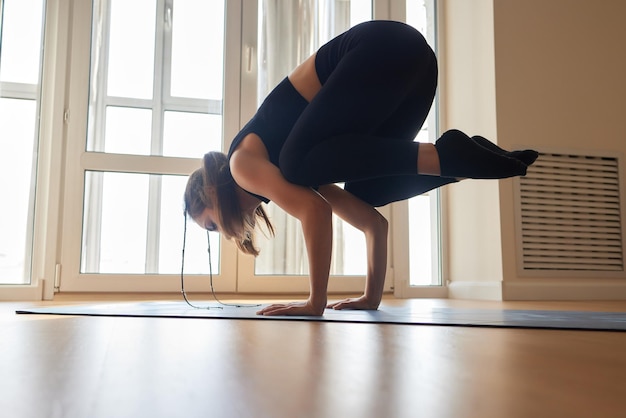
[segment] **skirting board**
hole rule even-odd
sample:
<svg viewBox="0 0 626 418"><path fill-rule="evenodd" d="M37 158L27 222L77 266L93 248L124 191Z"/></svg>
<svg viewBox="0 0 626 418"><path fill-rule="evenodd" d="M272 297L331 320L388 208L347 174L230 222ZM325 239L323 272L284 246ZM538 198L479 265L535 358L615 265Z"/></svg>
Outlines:
<svg viewBox="0 0 626 418"><path fill-rule="evenodd" d="M502 281L487 281L483 282L467 281L453 281L448 284L448 298L453 299L487 300L494 301L502 301Z"/></svg>
<svg viewBox="0 0 626 418"><path fill-rule="evenodd" d="M626 300L626 280L608 280L604 279L592 280L548 279L522 279L524 280L506 281L502 282L502 290L503 300L548 300L552 301L567 300L581 301L588 300Z"/></svg>
<svg viewBox="0 0 626 418"><path fill-rule="evenodd" d="M483 282L469 281L456 281L448 283L448 298L453 299L458 299L504 301L542 301L574 301L597 300L626 300L626 280L601 280L541 279L524 279L512 281L487 281Z"/></svg>

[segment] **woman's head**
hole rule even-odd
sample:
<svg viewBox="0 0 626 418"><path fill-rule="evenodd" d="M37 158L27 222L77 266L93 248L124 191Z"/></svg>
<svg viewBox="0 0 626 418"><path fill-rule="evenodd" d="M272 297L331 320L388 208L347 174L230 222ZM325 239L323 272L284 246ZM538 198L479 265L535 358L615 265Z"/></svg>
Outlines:
<svg viewBox="0 0 626 418"><path fill-rule="evenodd" d="M222 152L210 152L204 155L202 167L191 174L188 180L184 196L185 214L197 222L209 212L213 221L219 230L229 239L234 239L235 243L244 253L258 255L258 251L254 245L254 229L256 222L256 218L261 218L272 235L274 230L265 212L261 206L257 207L251 215L243 212L240 203L236 184L230 172L228 157ZM205 222L199 222L200 226L207 227Z"/></svg>

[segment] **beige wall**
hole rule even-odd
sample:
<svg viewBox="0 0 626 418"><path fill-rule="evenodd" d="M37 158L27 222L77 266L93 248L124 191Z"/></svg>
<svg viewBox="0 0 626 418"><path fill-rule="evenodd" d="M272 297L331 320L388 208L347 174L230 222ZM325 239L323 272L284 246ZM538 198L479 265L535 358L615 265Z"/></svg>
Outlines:
<svg viewBox="0 0 626 418"><path fill-rule="evenodd" d="M576 151L626 153L626 1L620 0L474 0L442 0L440 12L444 33L440 58L442 62L441 86L443 111L442 129L457 127L471 134L481 132L505 148L534 147L540 150L565 149ZM448 199L449 277L452 281L451 292L464 281L492 283L494 289L501 280L505 285L505 295L518 284L549 283L551 281L521 277L517 272L512 180L505 180L495 183L468 182L450 187L446 192ZM554 298L563 293L559 286L568 285L567 280L560 279L544 289L547 297ZM590 289L579 278L568 283L586 293ZM486 263L499 255L501 259L489 267ZM474 226L465 225L475 220Z"/></svg>
<svg viewBox="0 0 626 418"><path fill-rule="evenodd" d="M444 29L439 44L441 110L440 115L440 131L454 128L460 129L470 135L481 134L495 141L497 124L496 111L493 17L493 6L490 0L456 0L440 2L439 16ZM449 297L474 297L476 287L483 294L487 288L491 295L487 298L500 298L499 284L502 280L502 259L498 183L491 181L465 181L443 188L446 229L444 259L445 279L449 281Z"/></svg>
<svg viewBox="0 0 626 418"><path fill-rule="evenodd" d="M626 1L621 0L494 0L494 17L498 122L498 141L505 146L520 144L543 146L560 146L589 150L597 149L621 151L626 150Z"/></svg>

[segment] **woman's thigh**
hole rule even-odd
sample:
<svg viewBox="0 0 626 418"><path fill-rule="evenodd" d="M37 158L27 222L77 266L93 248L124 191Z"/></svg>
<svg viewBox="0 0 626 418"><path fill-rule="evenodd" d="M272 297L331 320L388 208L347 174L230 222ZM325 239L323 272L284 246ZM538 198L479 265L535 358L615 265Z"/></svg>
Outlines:
<svg viewBox="0 0 626 418"><path fill-rule="evenodd" d="M341 60L319 92L307 107L294 126L281 151L280 168L287 172L299 169L299 164L317 147L324 143L325 150L333 147L329 142L336 138L352 138L353 147L366 146L385 147L385 142L400 139L411 142L423 123L433 100L437 77L436 60L432 51L425 43L413 41L405 45L397 45L388 48L383 45L370 46L365 43L352 49ZM343 144L341 153L349 151L350 147ZM372 137L380 139L372 144Z"/></svg>

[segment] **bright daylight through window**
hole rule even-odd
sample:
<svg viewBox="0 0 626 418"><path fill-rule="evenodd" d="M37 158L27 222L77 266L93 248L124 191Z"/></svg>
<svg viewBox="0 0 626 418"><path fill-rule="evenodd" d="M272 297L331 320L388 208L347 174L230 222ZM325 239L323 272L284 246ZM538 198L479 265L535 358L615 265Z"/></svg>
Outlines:
<svg viewBox="0 0 626 418"><path fill-rule="evenodd" d="M29 284L31 279L31 259L33 238L35 194L38 138L38 118L40 94L40 79L42 55L43 15L45 3L41 0L0 0L0 191L3 203L0 212L0 284Z"/></svg>
<svg viewBox="0 0 626 418"><path fill-rule="evenodd" d="M258 91L257 98L260 103L274 86L293 68L311 54L326 41L357 24L372 19L372 4L371 0L329 1L318 0L299 2L297 6L269 1L259 1L258 20ZM438 192L435 190L409 200L409 235L410 285L439 285ZM270 205L269 212L280 233L277 237L269 239L260 238L261 253L255 264L255 274L260 275L308 275L308 266L303 236L298 224L277 207ZM362 234L351 226L334 217L333 227L334 233L331 275L366 275L366 257L365 244ZM434 2L430 0L406 0L406 21L423 33L434 48ZM422 142L434 141L436 133L436 118L433 112L415 139ZM300 22L292 28L295 36L284 37L286 22ZM280 56L269 56L273 51L281 51Z"/></svg>
<svg viewBox="0 0 626 418"><path fill-rule="evenodd" d="M171 275L179 273L184 219L182 197L187 177L204 153L225 148L231 139L223 134L228 125L230 137L245 122L243 112L246 96L244 55L254 48L256 106L287 73L326 41L362 21L377 18L373 0L241 1L239 8L224 0L75 0L63 10L71 26L67 54L50 66L60 80L65 78L71 118L58 138L44 138L55 147L65 147L59 196L49 196L60 200L63 229L58 230L63 275L79 280L100 275ZM30 284L35 218L41 85L45 0L0 0L0 192L4 198L0 216L0 284ZM411 285L439 285L438 194L434 191L409 201L408 239ZM278 237L266 242L259 233L260 252L251 275L304 275L309 271L299 224L269 205ZM332 275L364 276L367 264L363 238L355 229L335 218ZM208 273L206 232L190 224L188 229L185 273L200 275ZM434 0L406 0L406 21L434 40ZM230 248L220 248L220 235L210 233L213 273L227 272L236 278L242 265ZM249 20L246 13L256 14L256 44L250 45L226 37L227 21L235 38L246 31L232 27ZM431 115L416 140L433 142L436 131L436 118ZM237 93L224 99L225 85ZM78 68L85 73L78 78L68 74ZM392 219L392 223L407 225L405 219ZM229 9L242 15L227 17ZM56 109L43 109L50 115Z"/></svg>
<svg viewBox="0 0 626 418"><path fill-rule="evenodd" d="M222 149L222 101L224 41L224 3L219 1L174 0L95 0L93 12L92 54L91 78L93 87L89 99L89 120L86 150L105 154L107 164L114 164L123 154L156 157L179 157L200 158L206 151ZM81 272L94 273L173 274L179 271L183 224L182 194L187 176L93 171L86 167ZM206 236L197 228L189 228L189 252L186 257L186 273L207 273ZM211 234L214 273L219 271L219 240L217 234Z"/></svg>

